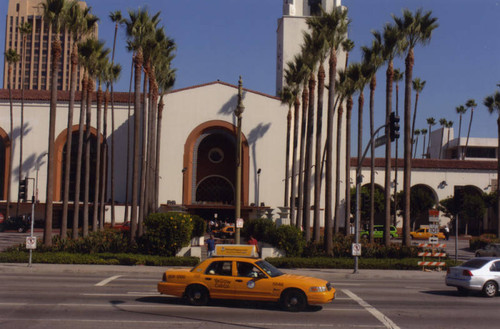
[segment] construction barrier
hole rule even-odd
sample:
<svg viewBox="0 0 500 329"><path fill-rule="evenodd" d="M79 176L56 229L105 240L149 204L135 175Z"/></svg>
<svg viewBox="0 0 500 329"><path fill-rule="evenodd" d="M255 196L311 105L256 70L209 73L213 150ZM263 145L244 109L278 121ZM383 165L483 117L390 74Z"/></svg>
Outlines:
<svg viewBox="0 0 500 329"><path fill-rule="evenodd" d="M421 266L424 271L426 266L431 267L437 267L439 271L442 267L447 266L445 262L441 261L441 258L447 257L447 254L443 250L446 246L446 244L439 244L441 243L433 244L425 244L419 244L418 247L423 249L423 251L419 252L417 256L422 257L422 261L418 261L418 265ZM426 260L425 257L438 258L438 260Z"/></svg>

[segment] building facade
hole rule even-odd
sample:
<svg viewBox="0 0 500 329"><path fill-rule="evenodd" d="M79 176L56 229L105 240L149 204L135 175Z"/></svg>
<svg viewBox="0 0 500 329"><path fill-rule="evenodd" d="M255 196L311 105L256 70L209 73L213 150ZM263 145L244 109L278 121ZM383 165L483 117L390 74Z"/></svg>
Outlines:
<svg viewBox="0 0 500 329"><path fill-rule="evenodd" d="M15 65L12 71L12 89L21 89L22 83L22 79L24 76L24 89L46 90L50 90L51 46L50 36L52 35L52 27L43 20L43 0L9 0L6 18L5 52L9 49L14 49L21 57L25 49L25 67L21 69L21 60ZM61 41L62 53L60 64L58 82L59 90L70 90L70 58L72 47L74 43L71 34L66 31L61 31L60 37ZM23 45L23 37L18 28L25 23L29 23L32 27L32 34L27 36L26 45ZM8 88L8 63L4 60L4 67L3 88ZM80 90L81 78L83 73L78 67L77 79L78 83L77 90ZM86 8L85 2L79 0L79 4L82 8ZM97 37L97 27L94 32L95 37Z"/></svg>

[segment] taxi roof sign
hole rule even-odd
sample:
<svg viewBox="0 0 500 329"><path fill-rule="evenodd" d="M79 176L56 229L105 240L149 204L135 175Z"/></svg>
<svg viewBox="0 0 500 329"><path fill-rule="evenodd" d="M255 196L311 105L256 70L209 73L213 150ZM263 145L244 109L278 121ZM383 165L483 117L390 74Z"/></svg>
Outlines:
<svg viewBox="0 0 500 329"><path fill-rule="evenodd" d="M223 256L244 257L257 257L259 256L256 249L255 245L228 244L219 244L215 246L215 256Z"/></svg>

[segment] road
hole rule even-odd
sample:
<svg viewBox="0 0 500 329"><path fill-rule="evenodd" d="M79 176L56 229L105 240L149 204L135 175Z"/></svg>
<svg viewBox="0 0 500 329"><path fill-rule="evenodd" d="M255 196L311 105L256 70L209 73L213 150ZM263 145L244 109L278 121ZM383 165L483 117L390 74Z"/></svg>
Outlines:
<svg viewBox="0 0 500 329"><path fill-rule="evenodd" d="M261 303L226 301L212 302L209 306L195 307L188 305L181 299L159 295L156 291L156 285L164 269L160 268L137 266L48 265L34 264L31 268L18 264L0 264L0 329L33 328L70 328L74 329L101 328L241 328L469 328L494 328L500 321L500 297L488 298L477 295L459 297L454 288L444 286L444 272L361 270L357 275L348 270L291 270L286 272L323 278L332 281L338 292L335 301L322 307L314 307L300 313L283 312L275 303Z"/></svg>

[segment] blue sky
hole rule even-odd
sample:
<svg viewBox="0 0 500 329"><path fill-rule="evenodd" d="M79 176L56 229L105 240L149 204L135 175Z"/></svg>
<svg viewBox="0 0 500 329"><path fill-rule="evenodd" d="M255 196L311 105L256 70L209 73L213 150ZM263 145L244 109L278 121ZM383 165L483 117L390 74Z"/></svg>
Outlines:
<svg viewBox="0 0 500 329"><path fill-rule="evenodd" d="M482 104L483 99L497 89L496 84L500 83L500 1L490 0L343 0L342 4L348 7L351 20L349 35L356 45L350 57L352 61L360 61L360 47L371 43L371 30L381 30L384 24L392 21L391 14L400 16L403 8L431 10L439 24L429 45L415 48L415 64L413 76L426 81L426 86L420 96L416 128L427 128L426 118L431 117L451 119L458 135L458 116L454 109L472 97L479 105L474 114L471 137L497 137L497 115L490 115ZM218 80L235 84L241 74L246 88L275 95L276 39L277 20L282 14L282 0L148 0L148 7L151 12L161 11L161 18L167 34L176 41L178 49L173 65L178 70L175 89ZM109 12L119 9L126 15L127 9L138 9L139 0L87 0L88 4L101 20L99 24L99 37L112 47L114 27L108 17ZM125 34L122 28L118 36L116 61L122 64L124 69L116 90L128 91L131 55L125 49ZM379 71L375 113L385 112L385 66ZM5 22L0 24L0 44L4 46ZM1 0L0 8L5 14L8 0ZM400 59L395 62L395 67L404 69L404 61ZM379 114L376 118L376 126L383 124L383 116ZM463 132L469 120L469 111L462 125ZM365 119L365 132L368 128L368 115ZM355 108L353 122L357 121ZM0 66L0 74L3 75L3 66ZM367 116L368 106L366 101L365 112ZM400 101L404 97L401 90ZM368 101L368 92L364 95Z"/></svg>

